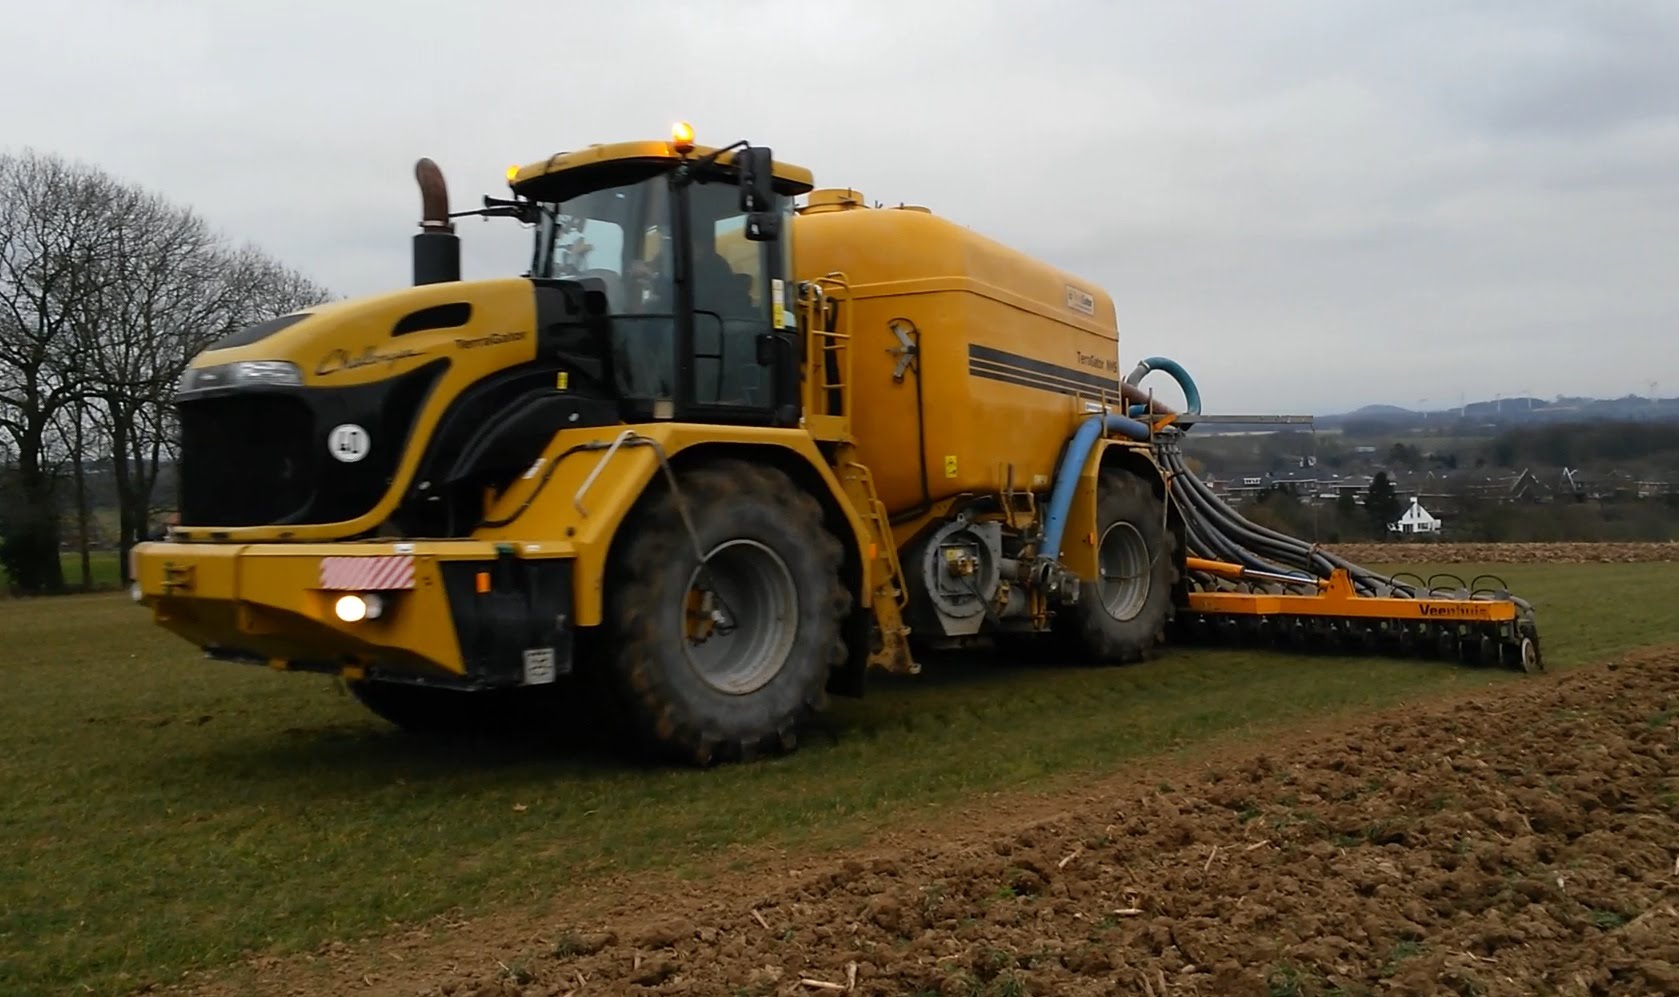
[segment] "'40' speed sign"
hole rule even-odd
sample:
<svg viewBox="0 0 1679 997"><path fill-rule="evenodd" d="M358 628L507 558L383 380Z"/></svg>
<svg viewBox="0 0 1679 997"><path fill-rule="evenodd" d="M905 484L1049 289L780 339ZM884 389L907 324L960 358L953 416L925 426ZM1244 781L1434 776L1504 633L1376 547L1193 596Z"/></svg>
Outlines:
<svg viewBox="0 0 1679 997"><path fill-rule="evenodd" d="M357 462L365 458L371 449L371 437L364 428L355 424L343 424L334 428L330 433L328 439L328 450L335 459L347 463Z"/></svg>

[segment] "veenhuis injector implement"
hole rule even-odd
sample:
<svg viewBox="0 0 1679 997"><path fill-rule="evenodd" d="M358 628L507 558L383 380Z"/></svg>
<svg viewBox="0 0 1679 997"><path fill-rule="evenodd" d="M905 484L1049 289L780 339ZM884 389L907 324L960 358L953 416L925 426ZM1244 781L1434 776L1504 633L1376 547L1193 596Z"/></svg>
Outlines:
<svg viewBox="0 0 1679 997"><path fill-rule="evenodd" d="M816 189L811 173L748 143L703 149L683 125L667 140L587 146L508 171L511 196L453 213L436 164L419 161L422 219L413 246L414 286L287 314L226 336L194 360L180 383L180 527L134 551L135 592L160 624L219 658L338 675L370 709L404 728L438 730L485 723L605 724L664 754L704 763L793 747L800 724L832 694L860 695L871 669L913 674L925 648L999 640L1096 662L1138 662L1175 636L1467 656L1533 669L1540 663L1531 607L1501 590L1387 578L1244 520L1187 471L1179 445L1204 417L1193 381L1173 362L1151 357L1122 378L1114 301L1094 285L915 206L872 207L854 189ZM528 274L463 281L454 219L468 214L511 219L534 231ZM1160 368L1185 386L1185 412L1157 404L1140 380Z"/></svg>

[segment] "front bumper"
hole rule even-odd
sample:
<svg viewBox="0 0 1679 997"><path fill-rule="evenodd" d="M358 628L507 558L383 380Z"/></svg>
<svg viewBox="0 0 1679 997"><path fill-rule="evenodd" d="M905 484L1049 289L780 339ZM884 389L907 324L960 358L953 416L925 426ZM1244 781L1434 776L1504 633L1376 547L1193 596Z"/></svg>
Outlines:
<svg viewBox="0 0 1679 997"><path fill-rule="evenodd" d="M572 670L573 552L563 544L521 545L466 540L327 544L277 543L250 544L171 542L140 544L132 556L137 599L151 610L156 623L219 658L267 664L271 667L470 688L500 687L550 682ZM375 594L382 605L377 616L352 622L341 620L334 607L345 594Z"/></svg>

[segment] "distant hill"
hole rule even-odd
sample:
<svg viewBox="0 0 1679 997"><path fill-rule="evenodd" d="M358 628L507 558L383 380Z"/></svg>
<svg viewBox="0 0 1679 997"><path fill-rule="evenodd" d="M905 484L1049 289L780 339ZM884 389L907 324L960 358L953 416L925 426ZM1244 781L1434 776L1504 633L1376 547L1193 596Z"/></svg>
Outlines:
<svg viewBox="0 0 1679 997"><path fill-rule="evenodd" d="M1611 399L1564 397L1549 400L1526 397L1471 402L1463 406L1440 410L1417 411L1394 405L1370 404L1350 412L1316 416L1314 421L1318 429L1339 429L1352 433L1390 433L1420 430L1463 433L1493 431L1530 425L1600 421L1633 422L1679 422L1679 398L1654 398L1632 395Z"/></svg>

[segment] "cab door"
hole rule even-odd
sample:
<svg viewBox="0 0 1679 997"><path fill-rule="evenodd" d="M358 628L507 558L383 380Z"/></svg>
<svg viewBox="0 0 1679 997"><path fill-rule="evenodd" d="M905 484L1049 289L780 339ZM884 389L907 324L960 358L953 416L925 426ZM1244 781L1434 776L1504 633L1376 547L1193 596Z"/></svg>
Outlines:
<svg viewBox="0 0 1679 997"><path fill-rule="evenodd" d="M784 228L777 239L755 241L747 237L748 214L740 209L739 188L730 182L698 182L681 187L683 229L678 236L687 253L677 297L686 343L679 345L680 378L686 418L701 422L756 425L798 425L798 398L796 330L787 316L783 251L780 242L791 234Z"/></svg>

